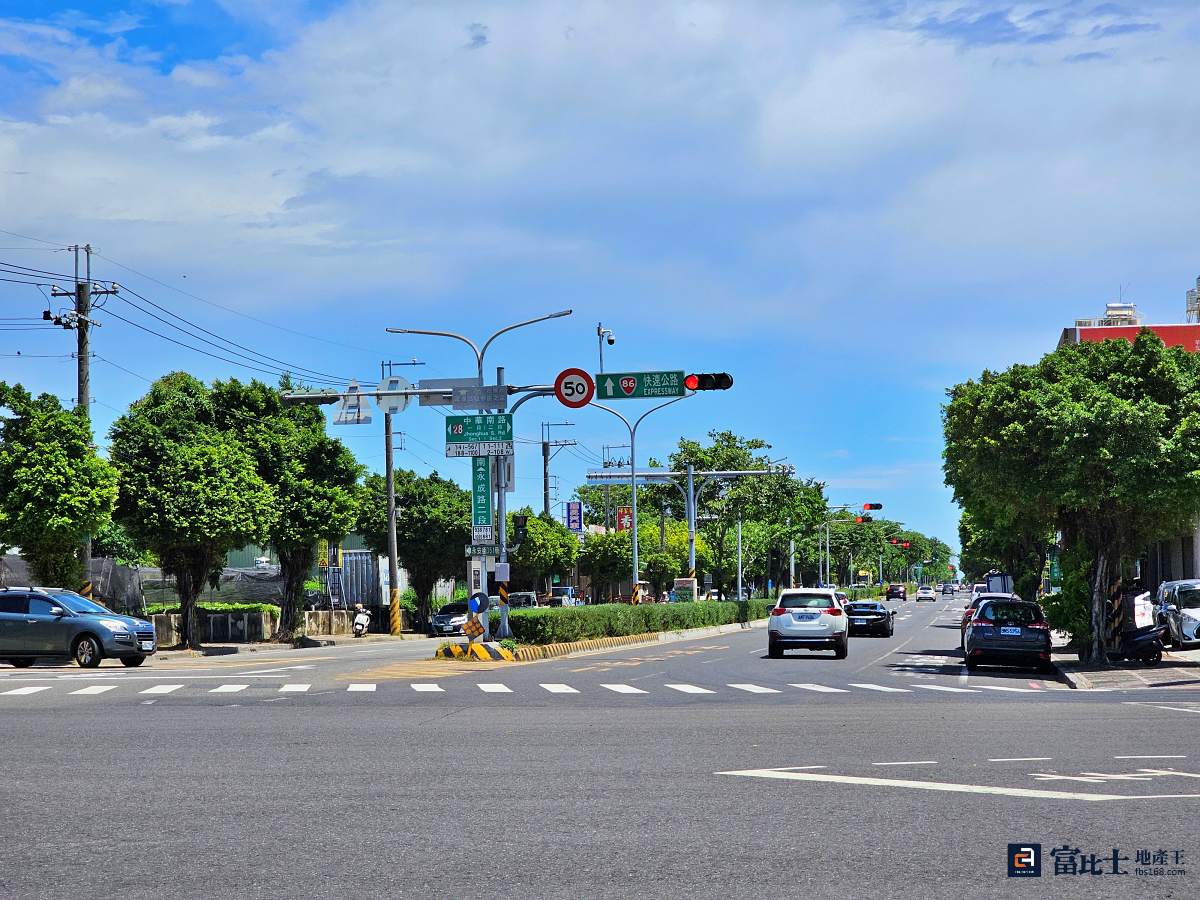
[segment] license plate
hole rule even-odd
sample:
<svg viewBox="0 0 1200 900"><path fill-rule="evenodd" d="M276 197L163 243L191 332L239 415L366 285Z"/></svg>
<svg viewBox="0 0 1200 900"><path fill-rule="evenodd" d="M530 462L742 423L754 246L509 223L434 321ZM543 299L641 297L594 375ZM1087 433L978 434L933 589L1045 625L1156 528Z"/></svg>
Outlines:
<svg viewBox="0 0 1200 900"><path fill-rule="evenodd" d="M1000 628L1000 634L1003 636L1021 636L1022 630L1020 627L1004 626Z"/></svg>
<svg viewBox="0 0 1200 900"><path fill-rule="evenodd" d="M867 620L864 618L853 618L850 623L857 625L863 625L867 624Z"/></svg>
<svg viewBox="0 0 1200 900"><path fill-rule="evenodd" d="M153 641L141 641L140 644L140 650L149 652L153 650L154 646Z"/></svg>
<svg viewBox="0 0 1200 900"><path fill-rule="evenodd" d="M803 622L815 621L819 618L819 614L815 613L797 613L793 614L796 621Z"/></svg>

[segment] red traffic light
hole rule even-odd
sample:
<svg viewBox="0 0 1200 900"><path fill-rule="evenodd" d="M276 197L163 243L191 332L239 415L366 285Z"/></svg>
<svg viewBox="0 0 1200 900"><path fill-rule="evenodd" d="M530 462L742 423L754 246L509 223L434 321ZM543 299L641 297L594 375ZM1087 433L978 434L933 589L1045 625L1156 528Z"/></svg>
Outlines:
<svg viewBox="0 0 1200 900"><path fill-rule="evenodd" d="M892 539L889 539L890 544L894 545L898 545L899 543L898 539L894 538L890 538Z"/></svg>
<svg viewBox="0 0 1200 900"><path fill-rule="evenodd" d="M883 508L883 504L879 503L863 503L863 511L874 510L880 510Z"/></svg>
<svg viewBox="0 0 1200 900"><path fill-rule="evenodd" d="M906 549L910 547L910 542L906 541L902 543L902 547Z"/></svg>
<svg viewBox="0 0 1200 900"><path fill-rule="evenodd" d="M726 390L731 388L733 384L732 376L727 373L693 373L685 376L684 384L687 389L694 391L717 390Z"/></svg>

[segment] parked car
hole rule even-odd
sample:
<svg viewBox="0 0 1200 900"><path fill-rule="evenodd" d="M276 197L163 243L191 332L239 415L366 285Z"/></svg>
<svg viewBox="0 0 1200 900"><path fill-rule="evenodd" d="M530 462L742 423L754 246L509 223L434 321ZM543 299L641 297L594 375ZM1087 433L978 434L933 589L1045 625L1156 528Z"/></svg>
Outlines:
<svg viewBox="0 0 1200 900"><path fill-rule="evenodd" d="M0 588L0 659L22 668L30 666L39 658L73 659L82 668L94 668L106 657L119 659L125 666L138 667L158 649L154 626L146 620L118 614L72 591L59 588L31 588Z"/></svg>
<svg viewBox="0 0 1200 900"><path fill-rule="evenodd" d="M538 606L538 600L535 592L514 592L509 594L509 605L511 609L533 608Z"/></svg>
<svg viewBox="0 0 1200 900"><path fill-rule="evenodd" d="M896 599L906 601L907 599L907 589L905 584L889 584L885 592L885 599L890 600Z"/></svg>
<svg viewBox="0 0 1200 900"><path fill-rule="evenodd" d="M468 606L466 602L454 602L443 605L431 618L431 632L434 636L460 634L468 616Z"/></svg>
<svg viewBox="0 0 1200 900"><path fill-rule="evenodd" d="M844 612L848 619L849 634L865 633L889 637L894 634L894 624L895 610L887 607L878 601L870 600L863 600L844 605Z"/></svg>
<svg viewBox="0 0 1200 900"><path fill-rule="evenodd" d="M833 650L837 659L846 659L848 652L849 623L835 591L824 589L788 589L781 593L768 621L768 653L771 658L780 658L788 649L824 649Z"/></svg>
<svg viewBox="0 0 1200 900"><path fill-rule="evenodd" d="M967 624L964 641L966 668L973 671L982 663L1034 667L1043 672L1052 669L1050 627L1041 608L1037 603L1015 599L1010 595L985 600L979 606Z"/></svg>
<svg viewBox="0 0 1200 900"><path fill-rule="evenodd" d="M965 637L967 625L981 604L987 599L1006 599L1021 600L1016 594L995 594L981 593L974 596L964 609L960 625L960 648L965 649Z"/></svg>
<svg viewBox="0 0 1200 900"><path fill-rule="evenodd" d="M971 598L972 602L981 594L989 593L987 587L986 583L975 583L972 588Z"/></svg>
<svg viewBox="0 0 1200 900"><path fill-rule="evenodd" d="M915 598L918 603L924 600L932 601L936 601L936 594L932 586L924 585L918 588Z"/></svg>
<svg viewBox="0 0 1200 900"><path fill-rule="evenodd" d="M1167 627L1170 640L1173 645L1182 649L1200 642L1200 580L1174 582L1167 592L1160 606L1160 610L1163 622Z"/></svg>

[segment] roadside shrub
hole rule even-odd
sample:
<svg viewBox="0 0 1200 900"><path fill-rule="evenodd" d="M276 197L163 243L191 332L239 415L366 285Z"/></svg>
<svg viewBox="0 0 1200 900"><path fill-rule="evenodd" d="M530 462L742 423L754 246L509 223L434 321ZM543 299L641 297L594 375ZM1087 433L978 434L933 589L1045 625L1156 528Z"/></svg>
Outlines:
<svg viewBox="0 0 1200 900"><path fill-rule="evenodd" d="M592 606L511 610L508 623L518 641L527 644L546 644L696 628L743 622L766 616L773 604L765 600L738 601L700 601L688 603L630 605L626 604L604 604Z"/></svg>
<svg viewBox="0 0 1200 900"><path fill-rule="evenodd" d="M198 610L210 613L267 613L278 616L280 609L279 605L264 603L230 603L198 601L196 605ZM175 603L159 603L147 604L144 615L148 616L163 614L180 614L179 603Z"/></svg>

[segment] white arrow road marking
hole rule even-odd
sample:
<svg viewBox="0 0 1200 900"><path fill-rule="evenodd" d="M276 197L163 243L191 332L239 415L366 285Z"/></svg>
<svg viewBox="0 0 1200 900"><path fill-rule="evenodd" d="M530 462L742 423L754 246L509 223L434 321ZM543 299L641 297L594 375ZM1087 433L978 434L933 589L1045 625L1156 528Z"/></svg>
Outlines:
<svg viewBox="0 0 1200 900"><path fill-rule="evenodd" d="M1032 777L1039 781L1050 781L1057 780L1074 781L1088 783L1104 783L1104 778L1071 776L1064 776L1045 773L1030 773Z"/></svg>
<svg viewBox="0 0 1200 900"><path fill-rule="evenodd" d="M210 690L209 693L237 693L246 689L249 686L245 684L224 684Z"/></svg>
<svg viewBox="0 0 1200 900"><path fill-rule="evenodd" d="M602 687L614 692L624 694L647 694L648 692L630 685L624 684L601 684Z"/></svg>
<svg viewBox="0 0 1200 900"><path fill-rule="evenodd" d="M850 683L849 687L854 687L883 692L910 692L912 690L885 686L875 684L859 683Z"/></svg>
<svg viewBox="0 0 1200 900"><path fill-rule="evenodd" d="M480 690L489 693L510 693L514 692L510 688L503 684L497 683L481 683L477 685Z"/></svg>
<svg viewBox="0 0 1200 900"><path fill-rule="evenodd" d="M140 692L142 694L168 694L185 686L181 684L159 684L146 689Z"/></svg>
<svg viewBox="0 0 1200 900"><path fill-rule="evenodd" d="M116 689L116 685L95 685L69 692L73 695L98 695Z"/></svg>
<svg viewBox="0 0 1200 900"><path fill-rule="evenodd" d="M818 684L798 683L794 683L789 686L791 686L810 691L826 693L845 693L850 692L843 689L830 687Z"/></svg>
<svg viewBox="0 0 1200 900"><path fill-rule="evenodd" d="M665 684L664 686L670 689L689 694L711 694L715 693L714 691L704 688L689 684Z"/></svg>
<svg viewBox="0 0 1200 900"><path fill-rule="evenodd" d="M551 693L566 694L576 694L580 692L566 684L556 683L545 683L540 685L542 688Z"/></svg>
<svg viewBox="0 0 1200 900"><path fill-rule="evenodd" d="M347 690L349 692L375 692L377 688L377 685L373 683L353 683L348 685Z"/></svg>
<svg viewBox="0 0 1200 900"><path fill-rule="evenodd" d="M280 686L278 690L281 692L307 692L311 686L310 684L294 683L288 683Z"/></svg>
<svg viewBox="0 0 1200 900"><path fill-rule="evenodd" d="M1154 776L1145 773L1137 774L1110 774L1085 771L1080 773L1084 776L1101 778L1107 780L1147 781Z"/></svg>
<svg viewBox="0 0 1200 900"><path fill-rule="evenodd" d="M28 686L4 691L2 695L12 695L17 696L33 694L50 689L50 686Z"/></svg>
<svg viewBox="0 0 1200 900"><path fill-rule="evenodd" d="M414 683L409 686L415 691L420 692L444 692L443 688L436 684L422 683Z"/></svg>
<svg viewBox="0 0 1200 900"><path fill-rule="evenodd" d="M740 690L752 693L765 694L773 694L782 693L779 690L753 684L746 683L744 684L729 684L727 686Z"/></svg>

